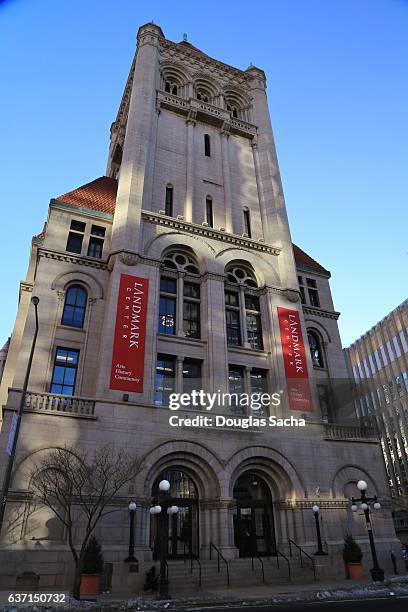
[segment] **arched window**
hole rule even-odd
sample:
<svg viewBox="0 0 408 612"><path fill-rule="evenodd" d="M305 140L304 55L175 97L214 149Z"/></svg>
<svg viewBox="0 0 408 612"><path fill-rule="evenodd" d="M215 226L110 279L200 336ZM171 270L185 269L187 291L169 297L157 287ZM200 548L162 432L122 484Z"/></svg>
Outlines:
<svg viewBox="0 0 408 612"><path fill-rule="evenodd" d="M165 207L165 214L168 216L173 216L173 188L170 184L166 186Z"/></svg>
<svg viewBox="0 0 408 612"><path fill-rule="evenodd" d="M64 325L81 328L83 327L85 315L87 298L87 292L81 285L73 285L68 288L66 293L62 319L62 324Z"/></svg>
<svg viewBox="0 0 408 612"><path fill-rule="evenodd" d="M255 292L248 291L248 289L257 288L257 283L252 271L243 266L233 264L226 269L228 283L236 286L236 288L227 286L225 290L226 323L227 345L232 346L249 345L252 349L263 350L263 340L260 305L259 298Z"/></svg>
<svg viewBox="0 0 408 612"><path fill-rule="evenodd" d="M174 95L177 95L178 93L178 89L177 85L169 81L166 81L165 84L165 91Z"/></svg>
<svg viewBox="0 0 408 612"><path fill-rule="evenodd" d="M205 156L211 157L210 142L210 136L207 134L205 134L204 137L204 142Z"/></svg>
<svg viewBox="0 0 408 612"><path fill-rule="evenodd" d="M311 354L312 361L314 366L319 367L324 367L323 353L320 339L317 333L313 331L309 330L308 333L308 338Z"/></svg>
<svg viewBox="0 0 408 612"><path fill-rule="evenodd" d="M227 105L227 110L231 113L234 118L238 118L238 112L236 107L232 105L228 104Z"/></svg>
<svg viewBox="0 0 408 612"><path fill-rule="evenodd" d="M160 291L158 332L167 335L174 335L179 334L189 338L200 338L201 334L200 325L200 283L182 276L178 279L173 275L166 273L166 269L177 272L182 272L198 277L200 273L196 263L190 255L181 251L174 251L165 256L163 262L164 270L160 280ZM182 320L182 326L176 323Z"/></svg>

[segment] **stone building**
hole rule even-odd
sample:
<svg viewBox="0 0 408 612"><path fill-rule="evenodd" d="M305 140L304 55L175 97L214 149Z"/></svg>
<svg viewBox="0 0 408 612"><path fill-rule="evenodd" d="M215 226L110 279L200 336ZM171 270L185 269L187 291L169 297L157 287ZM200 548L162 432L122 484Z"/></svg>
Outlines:
<svg viewBox="0 0 408 612"><path fill-rule="evenodd" d="M408 300L406 300L346 349L345 354L351 377L354 381L354 395L356 416L363 425L374 425L380 433L383 454L394 511L394 520L398 535L408 544L408 394Z"/></svg>
<svg viewBox="0 0 408 612"><path fill-rule="evenodd" d="M321 508L323 540L330 555L324 562L336 572L344 533L351 530L367 550L367 540L361 516L351 516L349 500L360 477L368 481L371 492L383 497L387 487L378 439L346 417L332 381L348 379L329 284L330 273L299 248L292 245L267 102L265 73L253 65L243 71L211 58L186 41L176 43L166 40L160 27L150 23L139 28L136 54L111 133L107 175L51 200L45 230L33 239L27 278L21 283L19 307L2 379L3 422L1 443L4 450L13 410L18 406L34 325L31 295L40 297L40 326L13 478L10 505L24 503L29 487L26 476L36 459L57 446L92 448L106 442L139 453L141 469L123 499L123 509L97 528L107 560L115 563L114 576L122 574L128 534L127 503L136 500L136 553L142 568L151 565L154 519L148 512L159 479L166 475L180 511L169 525L169 560L191 554L206 560L212 542L235 567L252 552L267 556L288 553L289 538L311 554L316 548L316 535L312 507L317 501ZM70 565L64 533L56 520L41 508L10 534L2 534L3 585L11 581L18 568L39 571L43 584L68 584ZM200 415L246 417L251 411L237 403L202 412L193 408L168 409L169 393L195 389L213 393L278 393L282 402L269 414L304 419L305 427L240 426L206 427L171 426L168 419ZM124 344L123 294L141 287L143 315ZM383 509L374 520L380 559L396 536L389 513ZM133 344L138 353L130 365L123 362ZM251 416L268 417L267 408L256 408Z"/></svg>

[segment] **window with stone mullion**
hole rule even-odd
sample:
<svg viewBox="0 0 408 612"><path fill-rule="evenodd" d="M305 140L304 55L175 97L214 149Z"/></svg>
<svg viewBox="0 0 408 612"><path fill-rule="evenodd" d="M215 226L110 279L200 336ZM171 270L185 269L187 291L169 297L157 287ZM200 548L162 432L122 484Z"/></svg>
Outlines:
<svg viewBox="0 0 408 612"><path fill-rule="evenodd" d="M245 293L245 316L248 341L252 349L263 350L263 344L261 318L259 298L251 294Z"/></svg>

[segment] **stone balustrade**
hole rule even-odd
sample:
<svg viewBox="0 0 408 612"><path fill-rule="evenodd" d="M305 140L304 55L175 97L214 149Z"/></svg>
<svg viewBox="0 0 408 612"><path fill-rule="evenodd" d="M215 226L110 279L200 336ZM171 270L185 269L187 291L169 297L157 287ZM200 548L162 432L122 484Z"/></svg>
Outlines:
<svg viewBox="0 0 408 612"><path fill-rule="evenodd" d="M91 399L79 397L45 393L27 392L25 406L29 410L45 413L59 414L63 413L75 416L94 416L95 408L95 401Z"/></svg>
<svg viewBox="0 0 408 612"><path fill-rule="evenodd" d="M329 423L324 425L325 431L325 438L328 440L355 441L363 441L365 442L370 441L377 442L379 441L378 436L374 428L358 426L351 426L332 423Z"/></svg>

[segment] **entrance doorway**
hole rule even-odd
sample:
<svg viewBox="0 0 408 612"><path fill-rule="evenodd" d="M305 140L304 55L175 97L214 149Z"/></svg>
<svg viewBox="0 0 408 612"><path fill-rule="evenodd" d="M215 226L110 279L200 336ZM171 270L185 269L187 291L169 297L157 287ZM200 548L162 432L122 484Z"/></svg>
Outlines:
<svg viewBox="0 0 408 612"><path fill-rule="evenodd" d="M269 487L263 479L254 473L247 472L240 476L235 484L233 493L236 504L236 513L234 517L234 537L235 545L239 550L240 557L246 557L254 555L267 556L276 554L276 546L273 513L272 499Z"/></svg>
<svg viewBox="0 0 408 612"><path fill-rule="evenodd" d="M159 489L158 488L159 482L164 479L170 481L170 490L165 499L165 504L162 503L162 511L161 516L155 515L151 517L150 542L154 559L159 559L158 520L165 520L166 524L165 531L167 535L167 558L171 559L197 557L199 549L198 499L197 489L191 478L181 470L171 469L161 473L154 483L152 490L153 501L157 502ZM176 505L179 509L176 514L167 515L167 506Z"/></svg>

